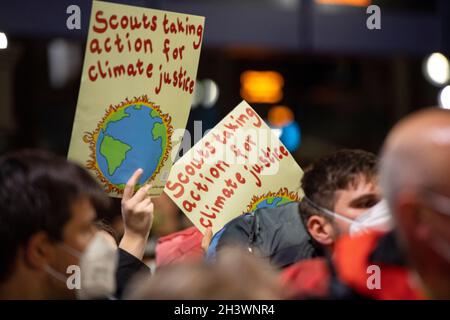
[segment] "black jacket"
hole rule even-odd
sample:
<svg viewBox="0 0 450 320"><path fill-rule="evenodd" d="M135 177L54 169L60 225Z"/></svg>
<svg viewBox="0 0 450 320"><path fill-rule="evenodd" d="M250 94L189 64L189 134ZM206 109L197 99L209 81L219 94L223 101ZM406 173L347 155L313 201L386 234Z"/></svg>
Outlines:
<svg viewBox="0 0 450 320"><path fill-rule="evenodd" d="M118 250L119 256L118 268L116 274L116 291L115 298L121 299L125 289L131 280L136 274L141 273L151 275L150 268L146 265L143 262L126 251L119 248Z"/></svg>

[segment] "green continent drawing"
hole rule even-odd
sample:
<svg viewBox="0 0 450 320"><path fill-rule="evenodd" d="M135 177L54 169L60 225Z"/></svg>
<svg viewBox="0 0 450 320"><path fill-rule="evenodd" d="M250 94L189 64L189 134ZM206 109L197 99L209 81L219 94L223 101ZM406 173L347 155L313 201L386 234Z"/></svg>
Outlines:
<svg viewBox="0 0 450 320"><path fill-rule="evenodd" d="M153 139L155 140L159 140L157 139L161 138L161 145L164 150L166 148L167 136L166 130L167 130L164 124L162 123L155 123L153 128L152 131Z"/></svg>
<svg viewBox="0 0 450 320"><path fill-rule="evenodd" d="M108 135L105 135L103 140L100 146L100 152L105 158L107 162L108 172L111 175L113 175L123 162L125 160L127 152L133 149L129 145Z"/></svg>
<svg viewBox="0 0 450 320"><path fill-rule="evenodd" d="M106 124L113 122L119 121L123 119L123 118L130 117L130 115L124 111L126 110L124 109L118 109L116 112L112 113L107 123Z"/></svg>

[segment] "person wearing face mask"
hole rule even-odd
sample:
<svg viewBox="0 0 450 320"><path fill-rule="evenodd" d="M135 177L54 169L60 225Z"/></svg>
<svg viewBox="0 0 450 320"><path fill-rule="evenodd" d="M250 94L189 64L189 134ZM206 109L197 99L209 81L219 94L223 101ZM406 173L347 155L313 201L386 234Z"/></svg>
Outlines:
<svg viewBox="0 0 450 320"><path fill-rule="evenodd" d="M125 224L125 233L118 250L100 234L94 225L97 212L109 208L109 199L91 176L79 166L60 157L42 151L26 150L0 157L0 299L39 299L110 298L125 286L124 282L136 272L145 268L141 260L153 218L153 206L146 194L148 186L142 188L134 194L134 187L143 170L137 170L127 185L125 192L122 211Z"/></svg>
<svg viewBox="0 0 450 320"><path fill-rule="evenodd" d="M365 211L355 218L350 218L346 216L319 206L314 203L306 196L302 199L310 206L324 215L331 219L341 221L341 223L348 225L348 231L349 235L355 235L359 233L368 232L371 230L388 231L392 229L392 220L386 200L382 199L376 204Z"/></svg>
<svg viewBox="0 0 450 320"><path fill-rule="evenodd" d="M316 244L325 250L326 254L331 254L337 239L350 233L354 234L366 228L389 228L390 219L383 201L381 201L381 193L378 183L377 160L374 154L361 150L350 150L344 149L322 158L315 163L306 171L302 181L302 185L305 195L299 205L299 211L304 225Z"/></svg>
<svg viewBox="0 0 450 320"><path fill-rule="evenodd" d="M374 231L343 239L337 243L331 268L333 273L329 295L334 298L365 298L382 300L389 299L413 300L418 299L450 299L450 168L449 164L450 154L450 111L439 109L427 109L415 113L402 120L391 130L383 146L380 170L381 187L395 224L394 230L387 232ZM370 283L368 268L374 266L379 267L379 285L374 288Z"/></svg>
<svg viewBox="0 0 450 320"><path fill-rule="evenodd" d="M115 277L118 261L117 247L113 246L111 242L105 238L101 231L97 231L84 252L80 252L64 244L61 244L62 248L68 253L79 260L77 267L79 267L79 278L75 277L71 278L55 269L49 265L45 266L45 271L56 279L67 285L69 289L71 288L75 289L76 298L81 300L92 299L116 299L113 295L116 289L116 281Z"/></svg>
<svg viewBox="0 0 450 320"><path fill-rule="evenodd" d="M353 150L343 149L322 158L305 171L301 184L305 194L298 207L303 225L310 237L313 246L317 253L314 259L301 260L283 271L281 277L282 281L287 287L294 287L296 295L319 296L328 294L328 280L330 280L328 266L329 262L335 251L335 246L339 239L349 235L353 236L373 230L386 231L392 229L392 220L385 200L381 198L381 193L378 183L377 160L374 154L361 150Z"/></svg>
<svg viewBox="0 0 450 320"><path fill-rule="evenodd" d="M309 271L314 268L320 270L321 276L314 279L307 290L297 290L298 297L304 298L308 297L342 299L412 300L421 299L450 299L450 158L450 111L438 109L427 109L415 113L400 121L390 132L383 146L380 170L381 184L388 208L393 217L394 229L390 231L374 230L342 238L335 245L331 261L317 260L307 266L301 266L302 272L297 273L299 282L306 277ZM322 289L314 291L313 287Z"/></svg>
<svg viewBox="0 0 450 320"><path fill-rule="evenodd" d="M374 154L361 150L355 150L343 149L319 159L310 167L305 172L301 182L305 195L299 203L294 202L271 208L264 208L256 210L253 215L259 217L257 241L253 244L256 249L262 248L264 257L276 266L285 269L286 278L290 279L290 273L296 270L295 263L317 257L330 256L333 251L336 240L350 232L355 233L361 232L366 229L385 229L390 227L390 216L381 198L376 171L377 160ZM211 233L204 236L202 246L207 253L206 258L210 259L224 247L237 243L243 246L248 246L255 223L242 221L246 217L238 217L227 225L224 229L212 237Z"/></svg>

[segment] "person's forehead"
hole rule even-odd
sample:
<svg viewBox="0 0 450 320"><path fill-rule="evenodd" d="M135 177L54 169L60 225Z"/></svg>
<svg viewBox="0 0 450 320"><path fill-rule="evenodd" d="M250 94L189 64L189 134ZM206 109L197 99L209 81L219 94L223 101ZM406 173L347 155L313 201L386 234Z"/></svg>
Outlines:
<svg viewBox="0 0 450 320"><path fill-rule="evenodd" d="M336 192L336 200L340 198L350 201L356 198L366 195L370 194L379 195L381 192L379 186L377 177L374 177L370 179L365 178L361 178L354 181L354 183L349 184L346 189L341 189Z"/></svg>

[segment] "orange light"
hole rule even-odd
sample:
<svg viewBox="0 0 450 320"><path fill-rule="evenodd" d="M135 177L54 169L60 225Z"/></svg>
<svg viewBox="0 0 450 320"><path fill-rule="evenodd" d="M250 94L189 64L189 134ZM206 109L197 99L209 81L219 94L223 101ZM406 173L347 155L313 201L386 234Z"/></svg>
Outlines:
<svg viewBox="0 0 450 320"><path fill-rule="evenodd" d="M370 6L372 1L370 0L316 0L314 1L318 4L325 5L345 5L350 6L365 7Z"/></svg>
<svg viewBox="0 0 450 320"><path fill-rule="evenodd" d="M281 74L275 71L246 71L241 74L240 80L241 82L241 94L242 98L251 103L278 103L283 97L283 93L282 89L284 84L284 80Z"/></svg>
<svg viewBox="0 0 450 320"><path fill-rule="evenodd" d="M294 115L292 111L289 107L280 105L271 108L268 113L268 119L269 123L277 127L281 127L286 125L294 120Z"/></svg>

